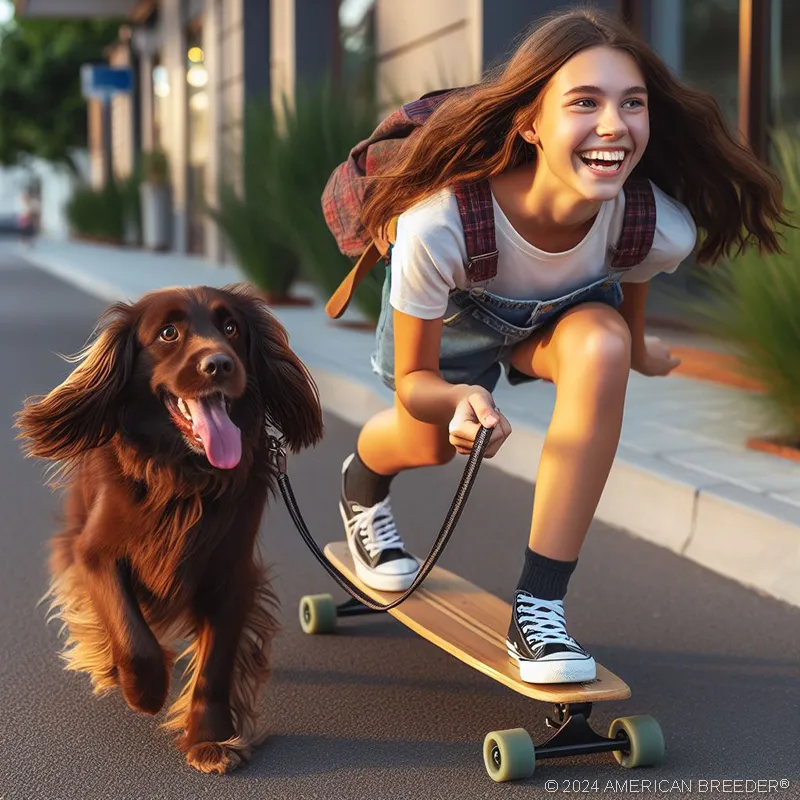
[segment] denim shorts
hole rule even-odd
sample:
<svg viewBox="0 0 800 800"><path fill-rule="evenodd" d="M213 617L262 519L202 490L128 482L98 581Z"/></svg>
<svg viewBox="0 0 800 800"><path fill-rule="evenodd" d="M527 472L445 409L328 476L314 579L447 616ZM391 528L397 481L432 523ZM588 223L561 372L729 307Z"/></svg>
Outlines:
<svg viewBox="0 0 800 800"><path fill-rule="evenodd" d="M616 308L621 304L623 296L620 279L623 272L616 271L590 283L573 289L563 296L546 300L515 300L491 293L484 285L476 285L470 288L451 292L443 321L440 355L440 369L443 380L453 384L481 385L490 392L494 390L504 369L511 386L538 379L515 370L509 362L513 347L536 331L554 322L565 312L573 307L585 302L602 302ZM395 390L393 312L389 299L391 287L391 266L387 265L382 294L382 306L376 332L376 348L371 358L372 369L390 389Z"/></svg>

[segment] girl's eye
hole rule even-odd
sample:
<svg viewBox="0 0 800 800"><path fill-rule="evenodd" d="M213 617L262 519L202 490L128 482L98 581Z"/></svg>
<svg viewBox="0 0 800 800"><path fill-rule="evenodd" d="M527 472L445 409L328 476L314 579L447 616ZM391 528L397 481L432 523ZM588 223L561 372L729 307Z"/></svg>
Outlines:
<svg viewBox="0 0 800 800"><path fill-rule="evenodd" d="M628 109L644 107L644 102L636 97L623 102L623 107ZM596 101L587 98L576 101L574 105L582 108L589 109L597 107Z"/></svg>
<svg viewBox="0 0 800 800"><path fill-rule="evenodd" d="M168 325L161 329L159 336L161 340L167 342L172 342L176 341L179 337L179 333L177 329L174 325Z"/></svg>
<svg viewBox="0 0 800 800"><path fill-rule="evenodd" d="M225 323L224 330L225 335L231 337L235 336L238 332L238 328L235 322L230 320Z"/></svg>

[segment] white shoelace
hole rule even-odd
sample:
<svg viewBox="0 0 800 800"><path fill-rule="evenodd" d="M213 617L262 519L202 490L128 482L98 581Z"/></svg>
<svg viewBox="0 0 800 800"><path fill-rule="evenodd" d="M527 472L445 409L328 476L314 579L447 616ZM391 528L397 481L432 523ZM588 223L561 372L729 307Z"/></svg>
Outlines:
<svg viewBox="0 0 800 800"><path fill-rule="evenodd" d="M547 643L556 643L579 647L576 641L567 633L562 601L552 601L536 600L532 602L523 597L519 597L517 603L517 614L521 630L529 645Z"/></svg>
<svg viewBox="0 0 800 800"><path fill-rule="evenodd" d="M355 533L360 537L368 553L372 557L387 549L404 547L402 541L397 531L390 505L390 499L388 497L369 508L361 508L350 522Z"/></svg>

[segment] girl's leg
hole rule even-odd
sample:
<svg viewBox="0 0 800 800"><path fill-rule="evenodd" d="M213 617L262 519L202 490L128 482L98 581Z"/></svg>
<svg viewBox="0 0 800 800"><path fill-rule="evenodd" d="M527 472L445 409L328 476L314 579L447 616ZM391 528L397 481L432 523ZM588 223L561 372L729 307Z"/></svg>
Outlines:
<svg viewBox="0 0 800 800"><path fill-rule="evenodd" d="M577 558L606 483L618 446L630 365L630 333L626 323L615 309L601 303L588 303L569 310L545 333L520 343L512 355L512 365L522 372L552 381L556 386L556 402L544 445L537 477L529 546L531 550L551 559L573 561Z"/></svg>
<svg viewBox="0 0 800 800"><path fill-rule="evenodd" d="M393 475L407 468L445 464L455 456L456 450L450 443L447 427L419 421L412 417L395 394L393 408L379 412L364 425L358 438L357 449L364 464L380 475Z"/></svg>
<svg viewBox="0 0 800 800"><path fill-rule="evenodd" d="M596 678L596 665L591 655L567 633L563 604L569 580L610 471L619 441L630 362L630 332L619 313L607 305L586 303L565 313L551 328L518 345L511 359L513 366L527 374L553 381L556 386L556 403L542 453L537 477L529 546L515 595L507 642L508 653L518 662L522 680L537 683L580 682Z"/></svg>
<svg viewBox="0 0 800 800"><path fill-rule="evenodd" d="M392 478L400 471L410 468L443 464L454 458L456 450L449 442L449 433L446 427L420 422L412 417L395 395L394 407L376 415L367 422L359 436L356 453L346 459L343 468L340 509L350 550L359 578L373 588L390 591L401 591L409 587L418 573L419 563L406 549L397 531L388 497Z"/></svg>

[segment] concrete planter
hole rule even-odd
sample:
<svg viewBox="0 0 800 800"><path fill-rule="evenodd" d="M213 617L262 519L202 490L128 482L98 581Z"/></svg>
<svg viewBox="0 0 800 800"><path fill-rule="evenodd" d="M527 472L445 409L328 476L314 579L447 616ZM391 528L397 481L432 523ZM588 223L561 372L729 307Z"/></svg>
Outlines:
<svg viewBox="0 0 800 800"><path fill-rule="evenodd" d="M752 437L747 440L746 444L748 448L778 456L787 459L800 462L800 441L794 440L794 441L773 437Z"/></svg>
<svg viewBox="0 0 800 800"><path fill-rule="evenodd" d="M168 184L154 184L143 182L140 187L143 244L145 249L157 251L171 249L172 241L172 201L170 188Z"/></svg>

